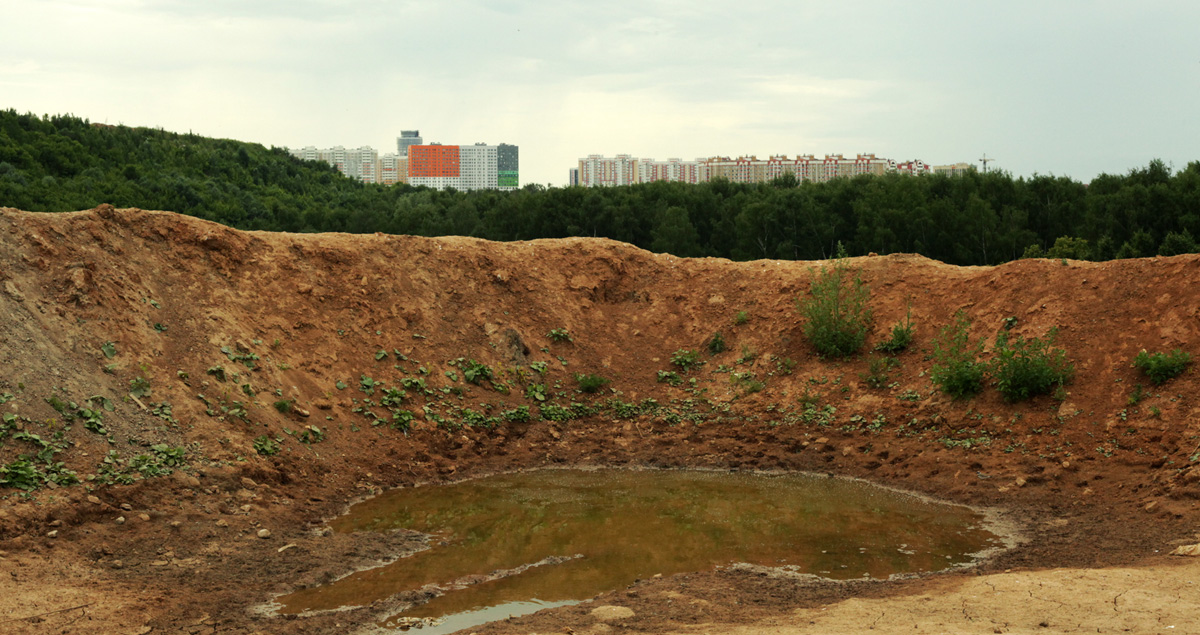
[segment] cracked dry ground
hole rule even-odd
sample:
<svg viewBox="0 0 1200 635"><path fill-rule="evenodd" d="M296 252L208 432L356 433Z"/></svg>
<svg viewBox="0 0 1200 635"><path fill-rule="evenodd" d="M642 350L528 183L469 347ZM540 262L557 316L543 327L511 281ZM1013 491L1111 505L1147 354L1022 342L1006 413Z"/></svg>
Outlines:
<svg viewBox="0 0 1200 635"><path fill-rule="evenodd" d="M639 581L585 603L479 627L479 633L643 632L1195 632L1197 559L1166 555L1178 546L1200 542L1200 407L1194 370L1154 388L1129 364L1140 349L1200 351L1200 256L1096 263L1026 260L995 267L952 267L909 254L851 259L872 291L876 344L911 305L917 338L881 389L867 386L868 359L820 360L805 341L795 304L822 263L678 259L595 238L494 243L465 238L245 233L174 213L105 208L55 216L0 209L0 412L7 416L0 465L11 466L21 454L50 451L40 475L76 473L84 482L0 493L0 633L356 633L386 608L378 606L303 618L271 617L255 609L278 593L336 578L420 547L422 539L407 535L329 535L321 528L352 501L387 488L548 465L596 465L811 471L856 477L961 503L994 508L1024 536L1023 544L972 569L909 580L833 583L744 568L727 568ZM930 340L959 308L972 317L975 337L991 338L1007 317L1018 318L1014 333L1034 338L1054 327L1077 372L1063 394L1009 405L992 388L970 401L953 401L934 391L928 378ZM678 349L698 349L718 330L731 346L673 386L655 381ZM551 402L583 404L576 420L547 422L524 391L532 362L545 362ZM406 388L403 407L414 416L408 435L367 415L389 416L378 395L406 379L425 378L426 389ZM459 427L465 412L494 413L530 405L531 421ZM613 381L603 398L577 394L572 373L598 373ZM465 384L457 359L474 359L496 369L496 383ZM731 381L731 369L766 382L756 394ZM834 408L827 418L806 416L801 401L811 401ZM280 440L278 454L260 454L263 438ZM102 434L81 410L94 408L102 413ZM553 342L547 332L567 328L574 341ZM164 463L178 447L186 450L182 466ZM378 389L368 406L363 377ZM139 377L150 391L129 395Z"/></svg>

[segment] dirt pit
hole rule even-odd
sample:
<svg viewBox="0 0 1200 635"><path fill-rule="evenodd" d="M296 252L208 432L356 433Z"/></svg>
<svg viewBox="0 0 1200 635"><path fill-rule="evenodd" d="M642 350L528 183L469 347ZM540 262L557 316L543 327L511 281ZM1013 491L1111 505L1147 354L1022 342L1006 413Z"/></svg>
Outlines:
<svg viewBox="0 0 1200 635"><path fill-rule="evenodd" d="M17 633L346 633L365 628L395 597L358 609L305 617L267 616L255 609L280 594L324 584L426 545L411 532L339 534L326 529L351 503L394 487L544 467L595 466L795 471L850 476L967 505L999 508L1005 521L1024 528L1028 542L970 569L906 580L837 582L747 565L648 577L585 602L473 628L478 633L581 632L948 632L1105 631L1177 632L1196 622L1197 558L1169 553L1200 541L1200 411L1195 370L1155 387L1130 364L1139 351L1197 350L1200 319L1200 257L1190 256L1097 263L1026 260L992 268L958 268L906 254L850 260L870 288L875 320L868 347L883 341L910 307L917 338L878 379L867 354L840 360L819 358L806 342L796 304L822 263L678 259L605 240L575 239L498 244L468 238L243 233L173 213L105 208L55 216L0 209L0 412L6 416L0 455L6 486L0 488L0 630ZM1054 329L1076 373L1060 394L1009 404L991 386L974 399L955 401L936 391L929 380L931 339L961 308L989 357L997 330L1032 338ZM698 363L685 369L673 362L680 351L696 351ZM728 349L712 355L705 346L719 331ZM592 393L580 376L609 380Z"/></svg>

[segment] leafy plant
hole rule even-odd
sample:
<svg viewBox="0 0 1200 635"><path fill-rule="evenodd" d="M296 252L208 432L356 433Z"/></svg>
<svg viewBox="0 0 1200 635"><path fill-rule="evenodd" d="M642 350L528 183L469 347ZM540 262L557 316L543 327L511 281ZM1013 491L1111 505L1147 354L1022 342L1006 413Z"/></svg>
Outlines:
<svg viewBox="0 0 1200 635"><path fill-rule="evenodd" d="M102 352L106 358L111 359L117 354L116 348L114 342L108 341L100 346Z"/></svg>
<svg viewBox="0 0 1200 635"><path fill-rule="evenodd" d="M798 308L805 318L804 333L820 354L838 357L846 357L858 351L864 343L872 321L872 311L868 305L870 296L869 289L858 274L850 269L844 248L839 243L838 254L831 266L823 267L812 282L809 296L798 302Z"/></svg>
<svg viewBox="0 0 1200 635"><path fill-rule="evenodd" d="M464 379L469 383L477 385L484 380L489 380L493 378L493 371L491 367L485 364L472 359L468 359L459 367L463 370Z"/></svg>
<svg viewBox="0 0 1200 635"><path fill-rule="evenodd" d="M1150 353L1143 349L1134 359L1133 366L1141 370L1154 385L1160 385L1184 372L1191 363L1191 355L1177 348L1169 353Z"/></svg>
<svg viewBox="0 0 1200 635"><path fill-rule="evenodd" d="M289 400L277 400L274 404L275 409L279 412L283 414L287 414L291 412L293 408L293 401Z"/></svg>
<svg viewBox="0 0 1200 635"><path fill-rule="evenodd" d="M246 368L252 370L256 368L256 361L260 359L257 354L252 352L234 349L224 345L221 350L231 362L240 362L244 364Z"/></svg>
<svg viewBox="0 0 1200 635"><path fill-rule="evenodd" d="M525 394L526 397L543 403L547 398L547 389L545 384L538 383L526 385Z"/></svg>
<svg viewBox="0 0 1200 635"><path fill-rule="evenodd" d="M706 347L711 355L716 355L728 349L722 333L718 331L708 340Z"/></svg>
<svg viewBox="0 0 1200 635"><path fill-rule="evenodd" d="M571 342L573 341L572 337L566 328L556 328L550 330L547 334L548 338L555 342Z"/></svg>
<svg viewBox="0 0 1200 635"><path fill-rule="evenodd" d="M302 429L296 437L298 441L304 444L314 444L322 442L326 437L325 432L315 425L310 425Z"/></svg>
<svg viewBox="0 0 1200 635"><path fill-rule="evenodd" d="M144 397L150 395L152 391L149 380L144 377L140 376L130 381L130 394L136 397Z"/></svg>
<svg viewBox="0 0 1200 635"><path fill-rule="evenodd" d="M155 444L150 447L155 456L162 465L170 467L179 467L185 464L187 450L182 447L172 447L166 444Z"/></svg>
<svg viewBox="0 0 1200 635"><path fill-rule="evenodd" d="M531 417L529 406L522 405L516 408L500 412L500 416L510 423L524 423L529 421Z"/></svg>
<svg viewBox="0 0 1200 635"><path fill-rule="evenodd" d="M385 388L383 391L383 395L380 400L380 404L385 407L395 407L401 405L406 398L406 394L403 390L395 388Z"/></svg>
<svg viewBox="0 0 1200 635"><path fill-rule="evenodd" d="M222 382L226 381L226 373L224 367L220 365L216 365L211 367L206 370L206 374L210 375Z"/></svg>
<svg viewBox="0 0 1200 635"><path fill-rule="evenodd" d="M8 487L28 491L32 491L40 488L44 480L40 471L35 464L31 462L27 456L22 456L6 465L0 465L0 486Z"/></svg>
<svg viewBox="0 0 1200 635"><path fill-rule="evenodd" d="M406 434L411 428L411 422L416 418L411 411L403 409L396 409L392 411L392 419L390 425L393 429L400 430Z"/></svg>
<svg viewBox="0 0 1200 635"><path fill-rule="evenodd" d="M1003 330L997 334L994 349L995 357L989 365L999 390L1009 402L1021 401L1037 395L1050 393L1058 386L1062 386L1070 380L1074 372L1074 367L1066 358L1065 350L1052 347L1057 334L1057 329L1051 329L1043 339L1035 338L1026 339L1018 335L1010 338L1009 333Z"/></svg>
<svg viewBox="0 0 1200 635"><path fill-rule="evenodd" d="M747 323L749 319L749 315L747 311L742 310L737 312L733 320L734 325L738 326L743 325Z"/></svg>
<svg viewBox="0 0 1200 635"><path fill-rule="evenodd" d="M598 391L611 382L610 380L599 375L593 374L576 374L575 378L579 385L581 392L592 394Z"/></svg>
<svg viewBox="0 0 1200 635"><path fill-rule="evenodd" d="M672 386L677 386L683 383L683 379L679 374L673 371L657 371L657 381L660 383L666 383Z"/></svg>
<svg viewBox="0 0 1200 635"><path fill-rule="evenodd" d="M976 359L983 347L982 339L973 345L969 342L971 321L961 309L955 314L952 323L943 327L933 341L933 363L930 373L930 378L939 389L955 398L967 397L978 393L982 387L985 366Z"/></svg>
<svg viewBox="0 0 1200 635"><path fill-rule="evenodd" d="M548 369L547 363L543 361L535 361L529 363L529 368L541 375L545 375Z"/></svg>
<svg viewBox="0 0 1200 635"><path fill-rule="evenodd" d="M257 454L265 456L273 456L278 454L281 448L280 443L281 439L273 439L266 435L260 435L253 440L253 447Z"/></svg>
<svg viewBox="0 0 1200 635"><path fill-rule="evenodd" d="M700 355L698 351L685 349L681 349L674 352L670 361L684 373L688 372L692 368L704 363L700 360Z"/></svg>

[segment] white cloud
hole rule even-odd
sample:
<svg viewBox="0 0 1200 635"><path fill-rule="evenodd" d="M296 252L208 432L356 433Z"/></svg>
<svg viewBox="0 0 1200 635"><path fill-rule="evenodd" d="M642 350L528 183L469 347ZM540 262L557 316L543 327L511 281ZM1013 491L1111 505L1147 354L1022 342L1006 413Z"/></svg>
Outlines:
<svg viewBox="0 0 1200 635"><path fill-rule="evenodd" d="M863 152L935 162L972 161L986 151L1015 173L1052 172L1087 179L1100 171L1123 171L1156 156L1184 165L1200 146L1191 111L1200 100L1200 45L1193 32L1200 19L1200 4L1161 2L962 3L915 0L905 3L847 0L838 3L772 0L736 5L698 0L614 0L609 3L459 0L394 2L191 0L0 0L6 31L0 42L0 107L79 116L282 145L371 145L389 151L400 129L420 128L425 137L449 143L506 142L520 144L523 181L562 183L578 156L624 152L657 158L736 154Z"/></svg>

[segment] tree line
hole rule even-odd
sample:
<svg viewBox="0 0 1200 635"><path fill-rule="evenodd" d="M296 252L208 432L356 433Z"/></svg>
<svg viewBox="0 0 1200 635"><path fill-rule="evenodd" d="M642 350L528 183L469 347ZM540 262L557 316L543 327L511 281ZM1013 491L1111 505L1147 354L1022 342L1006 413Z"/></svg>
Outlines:
<svg viewBox="0 0 1200 635"><path fill-rule="evenodd" d="M362 184L324 163L299 161L280 148L153 129L100 125L71 115L40 116L0 110L0 206L47 212L75 211L103 204L173 211L248 230L472 236L501 241L578 236L605 237L684 257L712 256L736 259L821 259L833 256L839 242L851 254L910 252L958 265L988 265L1030 256L1098 260L1198 252L1200 229L1200 160L1176 172L1159 160L1121 175L1102 174L1086 184L1062 176L1015 177L1002 171L970 172L962 176L893 174L835 179L824 183L798 182L790 174L765 184L741 184L722 179L700 184L659 182L612 188L548 187L528 185L518 191L438 191L420 187Z"/></svg>

